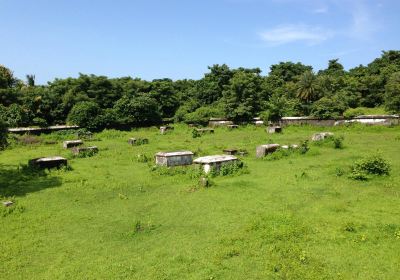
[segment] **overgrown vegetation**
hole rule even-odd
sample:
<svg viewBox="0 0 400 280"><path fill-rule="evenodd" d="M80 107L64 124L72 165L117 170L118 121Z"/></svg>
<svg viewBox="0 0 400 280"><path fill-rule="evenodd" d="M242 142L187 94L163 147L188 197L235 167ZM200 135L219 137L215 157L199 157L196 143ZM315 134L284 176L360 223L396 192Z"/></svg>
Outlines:
<svg viewBox="0 0 400 280"><path fill-rule="evenodd" d="M380 176L385 175L389 175L390 170L391 168L389 163L385 159L378 155L373 155L356 161L352 167L352 171L350 177L357 180L366 180L370 178L370 175L376 175Z"/></svg>
<svg viewBox="0 0 400 280"><path fill-rule="evenodd" d="M381 56L366 66L358 66L346 72L337 59L330 60L326 69L314 73L311 67L301 63L283 62L270 66L270 72L263 76L259 68L242 68L232 69L225 65L213 65L201 80L185 80L157 79L149 81L128 77L112 79L102 76L80 74L78 78L55 79L44 86L33 85L31 75L25 83L15 78L10 69L0 65L0 117L9 127L33 125L40 126L67 123L76 124L94 131L106 128L125 128L135 126L146 126L160 123L163 118L187 123L206 124L210 117L226 117L236 121L250 121L257 116L272 122L284 116L297 116L312 115L320 118L351 117L367 112L372 108L384 108L391 113L399 113L400 107L399 90L400 68L400 50L383 51Z"/></svg>
<svg viewBox="0 0 400 280"><path fill-rule="evenodd" d="M399 202L400 159L398 153L400 127L374 127L357 124L347 127L333 127L329 130L337 136L345 135L344 150L333 149L333 142L316 145L303 141L327 128L287 126L282 134L266 134L265 127L245 126L229 131L225 128L215 128L215 132L200 138L192 139L192 127L177 123L173 132L161 136L157 127L135 129L130 131L105 130L84 141L90 147L95 138L100 151L95 157L83 159L70 157L70 150L61 149L61 140L74 138L76 133L66 134L55 133L39 135L41 143L34 145L12 145L0 153L0 202L12 200L14 204L8 208L0 204L0 267L2 278L41 279L58 279L68 277L74 279L339 279L396 279L400 272L397 262L400 243ZM196 166L152 169L155 153L161 151L190 150L201 156L220 154L226 147L238 147L249 151L249 155L240 159L247 166L230 175L231 167L222 170L225 176L206 177L212 180L210 189L199 179L205 176ZM377 153L390 164L389 176L367 175L373 179L365 181L351 180L348 176L355 161ZM266 142L284 144L304 143L292 154L273 161L256 159L255 147ZM73 170L32 170L25 166L28 160L46 155L58 155L66 157ZM149 145L131 146L126 142L131 136L150 139ZM46 140L59 139L59 145L45 145ZM307 153L299 155L302 146Z"/></svg>

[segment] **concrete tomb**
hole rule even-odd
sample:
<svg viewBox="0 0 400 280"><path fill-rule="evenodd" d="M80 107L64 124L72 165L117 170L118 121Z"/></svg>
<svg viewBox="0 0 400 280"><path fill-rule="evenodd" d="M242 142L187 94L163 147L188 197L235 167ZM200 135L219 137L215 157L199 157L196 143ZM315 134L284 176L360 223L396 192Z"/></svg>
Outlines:
<svg viewBox="0 0 400 280"><path fill-rule="evenodd" d="M257 118L253 118L253 122L256 126L260 126L264 125L264 121L262 121L260 117L255 117Z"/></svg>
<svg viewBox="0 0 400 280"><path fill-rule="evenodd" d="M44 169L45 168L59 168L67 165L67 159L59 156L55 156L53 157L47 157L37 158L29 160L28 165L31 166L38 168Z"/></svg>
<svg viewBox="0 0 400 280"><path fill-rule="evenodd" d="M266 155L274 152L281 146L278 144L268 144L264 145L261 145L256 147L256 157L259 158L266 156Z"/></svg>
<svg viewBox="0 0 400 280"><path fill-rule="evenodd" d="M222 126L233 125L233 122L223 118L210 118L209 122L209 126L213 127Z"/></svg>
<svg viewBox="0 0 400 280"><path fill-rule="evenodd" d="M133 145L137 145L148 144L149 142L150 141L146 138L129 138L128 140L128 144Z"/></svg>
<svg viewBox="0 0 400 280"><path fill-rule="evenodd" d="M174 152L158 152L155 156L157 165L170 167L171 166L176 166L191 165L193 161L193 152L189 151L176 151Z"/></svg>
<svg viewBox="0 0 400 280"><path fill-rule="evenodd" d="M161 134L165 134L168 130L174 130L174 127L170 126L161 126L160 128L160 132Z"/></svg>
<svg viewBox="0 0 400 280"><path fill-rule="evenodd" d="M334 134L330 132L319 132L321 133L317 133L313 134L312 139L312 141L320 141L330 137L334 136Z"/></svg>
<svg viewBox="0 0 400 280"><path fill-rule="evenodd" d="M81 140L70 140L68 141L64 141L63 144L63 148L66 149L78 146L83 145L83 141Z"/></svg>
<svg viewBox="0 0 400 280"><path fill-rule="evenodd" d="M14 203L15 202L9 201L3 201L2 204L6 207L12 206Z"/></svg>
<svg viewBox="0 0 400 280"><path fill-rule="evenodd" d="M296 149L300 147L296 144L292 144L290 145L283 145L279 148L286 149L290 149L288 148L292 149Z"/></svg>
<svg viewBox="0 0 400 280"><path fill-rule="evenodd" d="M238 125L227 125L228 129L232 130L233 129L237 129L238 127Z"/></svg>
<svg viewBox="0 0 400 280"><path fill-rule="evenodd" d="M238 153L238 150L236 149L225 149L223 150L224 154L229 155L234 155Z"/></svg>
<svg viewBox="0 0 400 280"><path fill-rule="evenodd" d="M76 156L80 154L85 153L85 152L94 154L98 152L99 150L97 146L91 146L89 147L75 147L71 149L72 153L72 154Z"/></svg>
<svg viewBox="0 0 400 280"><path fill-rule="evenodd" d="M219 170L223 164L230 164L235 162L239 159L238 158L232 155L214 155L210 156L200 157L192 161L195 163L201 165L205 173L209 173L214 167L217 170Z"/></svg>
<svg viewBox="0 0 400 280"><path fill-rule="evenodd" d="M266 131L271 134L274 133L280 133L282 132L282 128L279 126L270 126L268 127L267 127Z"/></svg>

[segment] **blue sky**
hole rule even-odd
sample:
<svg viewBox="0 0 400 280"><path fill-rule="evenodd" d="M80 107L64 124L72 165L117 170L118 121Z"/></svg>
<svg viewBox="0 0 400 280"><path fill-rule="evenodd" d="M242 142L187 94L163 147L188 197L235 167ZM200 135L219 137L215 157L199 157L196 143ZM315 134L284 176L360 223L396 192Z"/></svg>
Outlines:
<svg viewBox="0 0 400 280"><path fill-rule="evenodd" d="M0 0L0 63L12 69L17 77L24 78L26 74L35 74L37 82L42 84L55 78L75 77L80 73L106 75L110 77L129 76L151 79L167 77L174 79L191 78L201 78L209 65L226 63L231 67L260 67L266 75L270 65L283 61L299 61L312 66L317 70L326 67L328 59L338 58L347 69L362 64L366 64L380 55L382 50L400 49L400 0L329 0L325 1L305 0L134 0L97 1L93 0Z"/></svg>

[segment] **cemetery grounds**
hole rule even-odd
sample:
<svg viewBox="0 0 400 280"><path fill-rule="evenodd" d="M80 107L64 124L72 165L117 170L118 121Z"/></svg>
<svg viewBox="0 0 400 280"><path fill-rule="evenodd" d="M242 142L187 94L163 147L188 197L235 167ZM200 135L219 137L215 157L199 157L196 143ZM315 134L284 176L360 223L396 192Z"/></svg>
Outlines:
<svg viewBox="0 0 400 280"><path fill-rule="evenodd" d="M73 135L54 133L40 136L42 142L30 145L15 144L0 153L0 195L2 199L15 201L12 207L0 207L0 279L400 279L400 127L371 127L359 125L325 128L306 126L285 127L282 134L266 134L265 127L241 126L237 129L216 128L215 133L192 138L192 129L184 125L176 125L174 130L162 135L157 128L143 128L130 131L104 130L85 143L99 147L99 154L85 158L73 158L70 151L62 149L62 140L76 139ZM248 156L240 157L246 166L240 173L210 178L212 185L208 188L200 187L192 167L154 168L154 153L161 151L190 150L198 156L221 154L224 148L247 149ZM287 156L255 159L256 145L272 143L287 144L298 144L320 131L330 131L344 137L342 149L335 149L329 142L321 144L309 143L310 150L305 154L294 153ZM391 163L390 175L362 181L349 179L350 167L358 159L377 153ZM68 159L70 168L35 173L25 167L29 159L60 154ZM149 138L149 144L134 146L128 145L127 140L131 137ZM45 141L57 141L57 144L45 144Z"/></svg>

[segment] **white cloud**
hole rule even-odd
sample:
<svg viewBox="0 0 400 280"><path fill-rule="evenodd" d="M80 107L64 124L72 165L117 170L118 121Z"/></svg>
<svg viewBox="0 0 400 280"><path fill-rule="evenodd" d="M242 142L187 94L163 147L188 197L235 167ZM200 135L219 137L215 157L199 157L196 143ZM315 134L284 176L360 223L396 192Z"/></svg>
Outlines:
<svg viewBox="0 0 400 280"><path fill-rule="evenodd" d="M313 10L312 9L312 13L317 14L324 14L328 12L328 7L324 6L326 7L322 7L316 8Z"/></svg>
<svg viewBox="0 0 400 280"><path fill-rule="evenodd" d="M351 11L352 22L347 34L351 37L359 39L370 39L375 32L380 28L380 23L378 23L377 19L371 16L371 11L363 1L355 1Z"/></svg>
<svg viewBox="0 0 400 280"><path fill-rule="evenodd" d="M260 38L264 41L272 45L279 45L296 42L304 42L310 45L314 45L322 42L326 40L333 35L331 31L325 30L321 28L301 24L299 25L286 25L280 26L267 30L263 32L259 33Z"/></svg>

